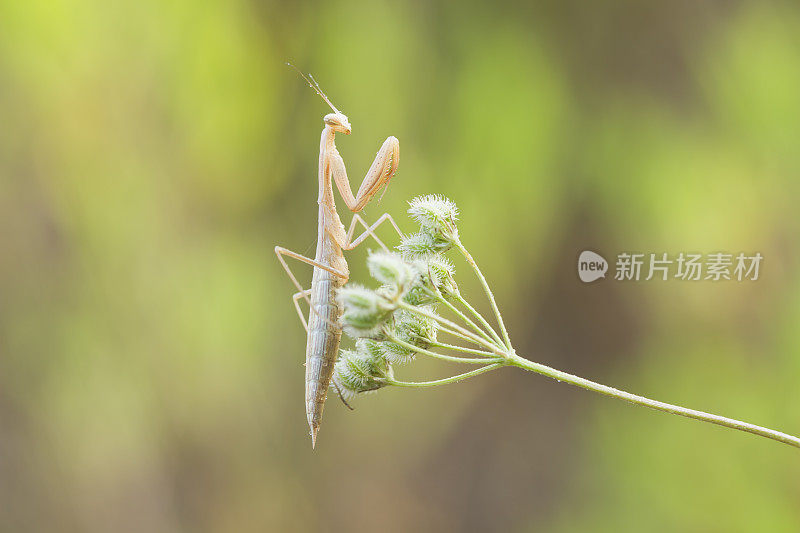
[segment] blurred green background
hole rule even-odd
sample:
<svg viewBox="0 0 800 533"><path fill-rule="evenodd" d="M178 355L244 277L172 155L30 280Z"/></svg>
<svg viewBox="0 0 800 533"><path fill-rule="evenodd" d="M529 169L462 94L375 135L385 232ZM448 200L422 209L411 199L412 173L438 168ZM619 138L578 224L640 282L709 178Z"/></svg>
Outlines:
<svg viewBox="0 0 800 533"><path fill-rule="evenodd" d="M330 400L316 451L311 451L303 403L304 333L291 306L292 287L271 251L276 244L311 255L315 247L318 142L326 107L283 62L289 60L313 74L354 126L338 143L355 189L385 136L401 139L401 165L381 203L366 208L370 220L388 210L410 231L404 203L417 194L444 193L463 210L462 236L491 281L519 354L636 393L800 433L800 183L800 7L791 2L554 2L375 2L137 1L33 0L0 4L0 531L486 531L800 531L800 455L785 445L612 401L511 368L434 391L390 390L356 401L355 413ZM758 282L579 282L574 261L584 248L613 256L619 252L761 252L765 258ZM442 377L454 368L420 362L403 371L406 377ZM364 279L364 249L349 255L354 278ZM462 265L460 281L477 302L480 297Z"/></svg>

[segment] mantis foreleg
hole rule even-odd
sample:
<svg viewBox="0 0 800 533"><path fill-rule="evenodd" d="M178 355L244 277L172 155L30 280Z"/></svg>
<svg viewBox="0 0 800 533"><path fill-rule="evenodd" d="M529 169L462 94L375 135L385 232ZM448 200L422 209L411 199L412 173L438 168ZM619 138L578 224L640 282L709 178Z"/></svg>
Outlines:
<svg viewBox="0 0 800 533"><path fill-rule="evenodd" d="M396 171L399 161L399 142L396 137L390 136L383 142L355 197L352 193L344 162L336 148L332 148L327 155L327 162L334 181L348 208L353 212L360 212L370 200L383 186L387 184Z"/></svg>

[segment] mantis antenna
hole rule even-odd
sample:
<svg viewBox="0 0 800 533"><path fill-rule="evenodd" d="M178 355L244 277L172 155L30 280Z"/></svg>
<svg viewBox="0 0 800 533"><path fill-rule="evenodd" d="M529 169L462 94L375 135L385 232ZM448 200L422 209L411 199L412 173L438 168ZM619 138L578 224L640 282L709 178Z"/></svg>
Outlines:
<svg viewBox="0 0 800 533"><path fill-rule="evenodd" d="M308 77L294 65L291 63L287 62L286 65L289 66L298 72L298 73L309 85L331 108L336 114L342 114L331 102L325 94L321 89L319 85L310 73L309 73Z"/></svg>

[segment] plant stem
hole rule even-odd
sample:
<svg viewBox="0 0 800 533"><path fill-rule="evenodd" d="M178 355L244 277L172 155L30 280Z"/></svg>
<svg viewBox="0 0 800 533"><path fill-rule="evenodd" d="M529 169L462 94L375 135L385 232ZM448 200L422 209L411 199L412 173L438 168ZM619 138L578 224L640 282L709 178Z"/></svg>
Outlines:
<svg viewBox="0 0 800 533"><path fill-rule="evenodd" d="M512 352L508 356L508 364L530 371L592 391L653 409L694 419L758 435L796 447L800 448L800 438L774 430L733 419L666 403L633 394L588 380L521 357Z"/></svg>
<svg viewBox="0 0 800 533"><path fill-rule="evenodd" d="M478 346L484 347L486 343L480 343L454 330L448 328L440 323L439 327L439 331L443 332L469 342ZM498 353L494 355L499 355Z"/></svg>
<svg viewBox="0 0 800 533"><path fill-rule="evenodd" d="M418 353L435 358L452 362L479 364L485 364L492 359L480 358L467 358L452 356L441 354L428 350L419 347L406 342L391 335L387 335L387 337L390 341L416 353ZM494 361L498 359L497 357L493 357Z"/></svg>
<svg viewBox="0 0 800 533"><path fill-rule="evenodd" d="M467 378L473 377L506 365L508 363L503 362L501 363L496 363L485 366L469 372L437 380L424 382L407 382L394 380L393 378L383 378L382 380L391 385L416 388L430 387L454 383Z"/></svg>
<svg viewBox="0 0 800 533"><path fill-rule="evenodd" d="M485 351L476 350L464 347L440 342L436 342L432 343L432 347L433 346L440 348L463 352L472 354L479 355L486 357L498 357L493 353Z"/></svg>
<svg viewBox="0 0 800 533"><path fill-rule="evenodd" d="M460 294L456 294L455 296L459 303L463 305L488 331L498 345L503 345L503 343L499 336L496 332L488 323L483 316L468 303Z"/></svg>
<svg viewBox="0 0 800 533"><path fill-rule="evenodd" d="M434 320L466 336L476 343L485 347L501 357L505 357L506 353L493 344L465 329L449 320L435 314L433 314L419 307L408 304L401 300L397 302L397 306L408 311L421 315Z"/></svg>
<svg viewBox="0 0 800 533"><path fill-rule="evenodd" d="M502 344L498 338L494 340L481 328L459 310L442 296L436 293L432 293L440 303L444 304L449 309L460 318L468 325L489 342L497 342L502 345Z"/></svg>
<svg viewBox="0 0 800 533"><path fill-rule="evenodd" d="M458 237L456 236L454 243L459 250L476 273L489 300L493 311L500 327L506 347L511 351L511 345L509 336L506 329L492 292L484 276L472 256L463 245Z"/></svg>

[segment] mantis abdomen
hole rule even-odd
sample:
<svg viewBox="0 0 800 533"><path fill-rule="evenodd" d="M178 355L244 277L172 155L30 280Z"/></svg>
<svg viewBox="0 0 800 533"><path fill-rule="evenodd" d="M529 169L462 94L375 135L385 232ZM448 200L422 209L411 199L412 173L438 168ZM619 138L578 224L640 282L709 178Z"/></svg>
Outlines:
<svg viewBox="0 0 800 533"><path fill-rule="evenodd" d="M305 389L306 412L313 443L320 425L325 402L333 373L342 333L339 321L342 310L337 302L336 291L346 283L346 279L321 268L315 267L313 273L306 352ZM317 260L347 273L347 264L336 240L329 229L320 231L317 250ZM320 226L337 229L342 225L335 212L331 213L323 203L320 207ZM341 228L342 237L344 234L344 228Z"/></svg>
<svg viewBox="0 0 800 533"><path fill-rule="evenodd" d="M315 269L314 276L315 290L311 298L312 311L309 315L309 329L307 341L305 380L306 390L305 394L306 410L309 425L314 438L320 425L325 401L332 376L336 357L338 353L342 329L331 327L330 323L338 323L342 311L336 302L335 291L344 284L333 275L320 269Z"/></svg>

